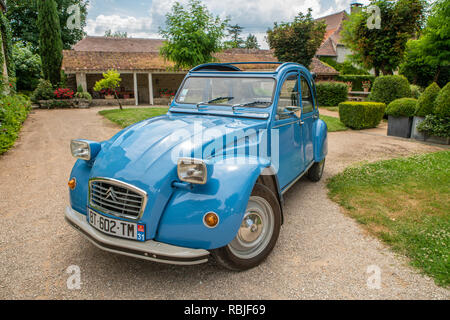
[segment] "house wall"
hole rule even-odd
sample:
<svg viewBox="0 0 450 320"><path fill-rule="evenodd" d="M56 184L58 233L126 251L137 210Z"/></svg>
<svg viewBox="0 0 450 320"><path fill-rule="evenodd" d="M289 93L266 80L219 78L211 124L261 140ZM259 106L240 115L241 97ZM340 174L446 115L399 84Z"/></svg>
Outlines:
<svg viewBox="0 0 450 320"><path fill-rule="evenodd" d="M337 59L335 60L339 63L343 63L346 60L347 56L352 54L352 51L344 46L342 45L338 45L336 49L337 55Z"/></svg>
<svg viewBox="0 0 450 320"><path fill-rule="evenodd" d="M177 91L185 76L185 74L153 74L153 87L154 97L159 98L160 96L160 91L166 89L175 92Z"/></svg>

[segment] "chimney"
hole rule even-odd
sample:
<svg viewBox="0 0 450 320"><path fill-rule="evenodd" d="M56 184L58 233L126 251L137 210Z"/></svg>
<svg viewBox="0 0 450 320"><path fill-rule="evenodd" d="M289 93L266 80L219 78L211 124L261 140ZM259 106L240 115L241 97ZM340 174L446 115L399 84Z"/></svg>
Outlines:
<svg viewBox="0 0 450 320"><path fill-rule="evenodd" d="M356 2L354 2L350 4L350 10L351 14L354 13L360 12L362 10L363 4Z"/></svg>

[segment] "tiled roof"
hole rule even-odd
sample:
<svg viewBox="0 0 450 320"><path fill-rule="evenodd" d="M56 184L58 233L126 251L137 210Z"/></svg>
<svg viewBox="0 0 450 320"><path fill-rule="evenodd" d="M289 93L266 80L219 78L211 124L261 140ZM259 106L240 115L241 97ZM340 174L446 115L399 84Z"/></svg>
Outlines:
<svg viewBox="0 0 450 320"><path fill-rule="evenodd" d="M115 69L119 71L136 71L140 72L155 71L164 71L169 70L175 65L171 62L166 60L159 55L159 47L162 43L162 40L148 39L120 39L97 37L88 37L74 46L74 50L64 50L63 69L67 73L84 71L85 72L103 72L109 69ZM215 54L215 58L220 62L273 61L278 61L270 50L231 49ZM323 64L318 60L314 59L311 70L319 75L322 74L338 74L335 70ZM267 65L244 65L241 69L262 69L267 68ZM146 48L149 50L145 52L141 51Z"/></svg>
<svg viewBox="0 0 450 320"><path fill-rule="evenodd" d="M327 25L326 31L323 42L317 53L318 56L337 56L336 50L336 46L340 43L340 33L342 30L342 22L347 19L348 19L348 15L345 10L340 12L330 15L316 19L316 20L325 22Z"/></svg>

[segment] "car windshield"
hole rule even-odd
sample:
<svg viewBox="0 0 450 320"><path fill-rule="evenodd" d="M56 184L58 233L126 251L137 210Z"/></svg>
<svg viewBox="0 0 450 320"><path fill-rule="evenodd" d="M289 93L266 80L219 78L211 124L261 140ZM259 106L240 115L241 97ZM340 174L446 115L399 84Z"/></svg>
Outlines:
<svg viewBox="0 0 450 320"><path fill-rule="evenodd" d="M176 99L176 103L203 105L213 105L261 107L266 107L272 104L274 90L275 88L275 80L271 78L249 78L213 77L190 77L184 83Z"/></svg>

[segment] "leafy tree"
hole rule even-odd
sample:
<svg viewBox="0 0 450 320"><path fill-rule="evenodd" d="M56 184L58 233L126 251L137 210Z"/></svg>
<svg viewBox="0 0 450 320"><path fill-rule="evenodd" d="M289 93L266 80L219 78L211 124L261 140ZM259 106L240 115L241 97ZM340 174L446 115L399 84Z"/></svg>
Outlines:
<svg viewBox="0 0 450 320"><path fill-rule="evenodd" d="M421 37L417 40L412 40L408 42L406 59L402 65L400 71L414 83L425 86L434 81L443 87L450 79L450 26L449 22L450 12L450 0L440 0L435 2L432 8L431 13L427 20L427 24Z"/></svg>
<svg viewBox="0 0 450 320"><path fill-rule="evenodd" d="M126 32L117 31L113 33L111 29L110 29L106 31L104 35L105 37L114 38L128 38L128 33Z"/></svg>
<svg viewBox="0 0 450 320"><path fill-rule="evenodd" d="M260 47L257 40L256 36L250 33L245 41L244 47L247 49L260 49Z"/></svg>
<svg viewBox="0 0 450 320"><path fill-rule="evenodd" d="M274 28L267 31L267 38L270 48L274 49L274 53L279 61L288 61L300 63L308 67L311 63L311 62L322 42L325 34L326 26L324 22L314 20L311 13L313 9L309 8L307 14L300 13L295 18L293 22L285 23L274 23Z"/></svg>
<svg viewBox="0 0 450 320"><path fill-rule="evenodd" d="M372 21L372 13L365 10L361 10L351 14L349 20L344 21L344 27L341 34L343 43L352 50L353 54L351 56L353 61L368 69L374 68L377 76L382 72L385 75L392 74L398 67L402 61L408 39L415 35L419 31L423 21L426 2L423 0L400 0L396 1L388 0L372 0L370 5L375 5L380 8L381 18L381 28L368 28L368 21Z"/></svg>
<svg viewBox="0 0 450 320"><path fill-rule="evenodd" d="M94 90L97 91L105 90L112 91L115 97L119 104L120 110L123 110L123 108L119 98L118 97L116 90L120 87L120 84L122 80L119 73L115 70L114 69L110 69L105 73L103 73L103 79L97 81L94 87Z"/></svg>
<svg viewBox="0 0 450 320"><path fill-rule="evenodd" d="M63 56L62 51L63 46L61 38L61 33L59 21L59 17L57 11L55 0L40 0L38 7L38 26L40 34L39 39L39 47L42 63L42 67L44 78L47 79L55 86L61 81L61 68Z"/></svg>
<svg viewBox="0 0 450 320"><path fill-rule="evenodd" d="M166 28L159 28L159 32L166 40L160 50L160 54L167 59L173 61L176 69L185 68L190 68L197 65L213 61L213 53L218 52L221 48L221 40L224 36L224 31L227 24L227 20L223 21L217 16L215 18L199 0L190 0L186 9L180 3L176 2L172 8L171 12L166 14Z"/></svg>
<svg viewBox="0 0 450 320"><path fill-rule="evenodd" d="M225 47L230 48L242 48L245 42L244 41L240 36L244 28L237 24L235 25L228 25L227 29L228 33L228 35L231 39L230 41L226 41L225 43Z"/></svg>
<svg viewBox="0 0 450 320"><path fill-rule="evenodd" d="M17 82L16 83L17 90L33 91L37 87L42 71L42 66L41 59L39 55L32 52L31 45L25 45L21 43L16 43L13 47L13 59L15 66Z"/></svg>
<svg viewBox="0 0 450 320"><path fill-rule="evenodd" d="M8 0L8 7L7 16L10 21L13 32L13 39L15 42L20 41L26 43L30 43L33 50L36 54L38 52L39 44L39 31L36 27L38 19L38 4L42 0ZM89 0L55 0L59 17L61 32L61 36L63 43L63 49L70 49L72 45L73 45L83 38L86 34L83 30L86 25L87 12ZM67 21L72 14L68 11L68 8L73 5L78 5L80 9L80 25L81 29L70 29L67 25Z"/></svg>

